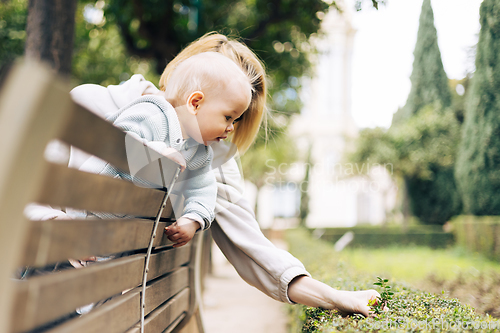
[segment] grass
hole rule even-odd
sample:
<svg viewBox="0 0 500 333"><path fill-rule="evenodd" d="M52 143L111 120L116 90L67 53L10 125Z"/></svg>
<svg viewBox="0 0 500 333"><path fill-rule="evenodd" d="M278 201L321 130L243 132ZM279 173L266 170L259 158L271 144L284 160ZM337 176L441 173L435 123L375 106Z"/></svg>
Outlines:
<svg viewBox="0 0 500 333"><path fill-rule="evenodd" d="M379 249L347 249L337 254L339 261L348 265L361 272L378 275L414 284L418 284L431 276L441 280L450 280L455 279L461 275L467 275L476 276L483 272L492 272L500 274L500 264L489 260L478 254L469 254L457 248L441 249L432 249L424 247L390 247Z"/></svg>
<svg viewBox="0 0 500 333"><path fill-rule="evenodd" d="M500 326L500 322L490 316L477 313L472 307L461 303L458 299L450 298L440 294L434 294L417 289L407 282L396 278L390 278L382 287L390 286L390 291L394 293L387 301L387 311L382 311L373 318L363 318L359 316L342 317L335 311L297 306L290 306L291 317L290 332L294 333L345 332L384 332L388 331L407 332L426 332L433 331L440 332L474 330L476 332L494 332ZM379 281L376 276L388 277L380 274L381 270L398 272L403 277L411 277L411 272L416 273L422 269L418 266L423 262L417 257L425 253L426 249L403 249L373 250L355 250L338 253L334 251L332 244L319 240L312 239L306 230L289 230L287 236L290 252L302 261L313 277L335 288L346 290L377 289L382 293L381 286L373 284ZM467 260L473 260L473 257L444 250L443 255L446 259L446 253L453 258L458 267L467 267ZM446 275L446 267L452 266L439 267L439 263L447 260L434 255L430 251L431 257L436 257L436 263L429 265L430 259L424 260L429 267L428 271L438 270ZM394 260L405 268L399 270L394 264ZM485 261L484 267L494 267L489 263ZM369 264L369 269L359 263L363 262ZM405 257L406 250L409 257Z"/></svg>
<svg viewBox="0 0 500 333"><path fill-rule="evenodd" d="M420 289L458 299L462 302L472 306L480 313L488 314L500 319L500 263L490 260L478 253L469 253L459 248L437 249L432 249L424 247L390 247L375 249L347 249L337 254L339 261L364 274L383 276L393 280L405 282Z"/></svg>

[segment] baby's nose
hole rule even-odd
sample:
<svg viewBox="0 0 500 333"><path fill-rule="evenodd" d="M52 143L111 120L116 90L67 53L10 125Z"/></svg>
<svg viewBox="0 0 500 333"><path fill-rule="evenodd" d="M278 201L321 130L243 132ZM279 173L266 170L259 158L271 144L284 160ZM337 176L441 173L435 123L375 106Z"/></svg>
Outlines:
<svg viewBox="0 0 500 333"><path fill-rule="evenodd" d="M232 122L226 129L226 132L232 132L234 130L234 126Z"/></svg>

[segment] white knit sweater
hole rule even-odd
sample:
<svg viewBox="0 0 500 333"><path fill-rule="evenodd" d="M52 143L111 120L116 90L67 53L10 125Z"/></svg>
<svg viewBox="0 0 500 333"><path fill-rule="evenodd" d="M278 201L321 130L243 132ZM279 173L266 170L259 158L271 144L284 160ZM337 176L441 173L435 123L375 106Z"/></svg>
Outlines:
<svg viewBox="0 0 500 333"><path fill-rule="evenodd" d="M182 194L184 198L184 207L182 215L200 223L202 229L207 229L213 221L217 189L214 175L211 169L211 164L213 153L210 147L200 144L192 139L183 140L180 124L175 110L163 97L156 95L147 95L138 98L115 112L108 114L106 118L116 126L126 132L151 143L164 144L168 147L172 147L181 152L186 161L188 177L183 177L185 180L182 185L175 188L179 190L177 195ZM148 183L119 170L103 160L94 157L88 159L80 166L80 170L128 180L147 187ZM102 218L113 217L100 213L88 213Z"/></svg>

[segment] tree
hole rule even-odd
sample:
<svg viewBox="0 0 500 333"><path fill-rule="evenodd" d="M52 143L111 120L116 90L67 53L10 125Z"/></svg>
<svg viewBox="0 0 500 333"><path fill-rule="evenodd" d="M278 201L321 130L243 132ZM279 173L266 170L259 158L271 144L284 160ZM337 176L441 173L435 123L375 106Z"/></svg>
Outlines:
<svg viewBox="0 0 500 333"><path fill-rule="evenodd" d="M450 112L455 116L455 111L451 110L452 98L448 79L444 70L438 45L436 29L434 25L434 18L430 0L424 0L419 21L419 27L414 54L413 70L410 78L412 85L406 104L394 115L392 127L398 127L407 122L431 105L433 110L446 117L445 113ZM405 194L409 196L402 201L409 202L410 211L424 223L437 224L443 224L451 217L459 213L461 209L461 200L455 185L453 173L453 163L445 165L431 164L427 169L429 175L425 176L406 173L403 174ZM433 140L434 132L422 132L420 137L415 140ZM433 152L422 151L423 155L419 158L426 159L428 154L433 154Z"/></svg>
<svg viewBox="0 0 500 333"><path fill-rule="evenodd" d="M122 81L127 80L132 74L142 74L147 79L154 83L158 82L159 78L154 68L154 63L150 60L128 55L118 27L113 23L106 19L103 9L104 5L104 1L83 1L79 0L75 21L75 41L72 74L75 79L81 83L93 83L105 86L112 84L118 84Z"/></svg>
<svg viewBox="0 0 500 333"><path fill-rule="evenodd" d="M465 212L469 214L482 215L500 215L500 209L500 139L500 95L498 90L500 86L500 64L497 59L500 52L500 1L496 0L485 0L480 6L480 18L481 28L478 42L475 66L476 70L472 79L471 88L467 96L466 110L462 136L456 167L455 175L463 201Z"/></svg>
<svg viewBox="0 0 500 333"><path fill-rule="evenodd" d="M29 0L28 9L28 14L26 30L27 37L25 50L28 57L47 62L58 72L64 74L69 75L71 71L75 15L77 0Z"/></svg>
<svg viewBox="0 0 500 333"><path fill-rule="evenodd" d="M305 53L308 48L307 38L318 31L320 20L316 14L318 12L326 12L330 6L322 0L301 0L297 1L285 0L266 1L224 0L201 1L197 0L175 2L150 0L141 1L135 0L111 0L105 8L107 19L116 23L119 27L129 54L156 60L158 73L162 72L168 62L186 45L207 32L215 30L237 35L264 60L269 69L276 74L276 82L286 82L289 76L300 76L309 65Z"/></svg>
<svg viewBox="0 0 500 333"><path fill-rule="evenodd" d="M243 174L246 179L254 183L259 189L267 183L287 181L285 176L275 172L271 176L270 174L273 168L269 165L277 166L283 163L287 165L294 161L297 156L297 151L286 132L288 118L282 115L270 118L267 124L267 136L265 131L261 131L257 137L252 149L246 152L242 161ZM272 177L267 179L268 174Z"/></svg>
<svg viewBox="0 0 500 333"><path fill-rule="evenodd" d="M4 2L0 1L0 68L1 68L14 59L23 53L26 36L26 19L27 15L26 6L26 0L11 0L13 1Z"/></svg>
<svg viewBox="0 0 500 333"><path fill-rule="evenodd" d="M306 165L303 186L299 187L301 191L300 198L299 225L302 227L306 227L306 221L310 211L309 205L310 201L309 190L309 186L311 170L312 160L312 144L309 144L309 148L307 154L306 160L305 161Z"/></svg>
<svg viewBox="0 0 500 333"><path fill-rule="evenodd" d="M412 213L425 223L432 224L443 224L452 216L457 214L461 207L461 202L454 185L452 170L455 162L460 133L460 124L452 110L444 111L439 110L430 105L421 110L406 122L385 130L378 128L361 130L357 143L357 149L350 155L349 160L354 163L378 163L385 166L399 181L404 187L403 192L407 192L408 197L403 196L403 212Z"/></svg>
<svg viewBox="0 0 500 333"><path fill-rule="evenodd" d="M411 83L411 89L405 106L394 115L393 124L407 120L414 115L425 106L431 104L440 103L444 110L451 105L451 94L448 85L448 79L444 70L437 39L437 32L434 23L434 18L430 0L424 0L420 16L418 33L414 53L413 71L410 77Z"/></svg>

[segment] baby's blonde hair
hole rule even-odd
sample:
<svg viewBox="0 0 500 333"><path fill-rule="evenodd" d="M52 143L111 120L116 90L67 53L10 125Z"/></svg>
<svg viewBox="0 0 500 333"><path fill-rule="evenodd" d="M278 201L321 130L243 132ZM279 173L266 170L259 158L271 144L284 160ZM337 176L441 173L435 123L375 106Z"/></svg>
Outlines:
<svg viewBox="0 0 500 333"><path fill-rule="evenodd" d="M240 83L241 88L250 93L253 89L248 78L240 67L227 57L217 52L204 52L199 54L192 56L182 62L175 68L170 77L165 89L165 98L175 100L179 104L184 104L191 93L195 91L201 91L205 93L220 93L224 94L224 91L228 85L232 85Z"/></svg>
<svg viewBox="0 0 500 333"><path fill-rule="evenodd" d="M240 121L235 124L235 129L232 136L232 141L238 148L240 153L244 153L250 146L253 142L257 134L262 121L266 118L265 108L267 91L265 72L263 64L251 50L245 45L235 40L229 40L226 36L213 32L205 35L193 42L180 52L166 67L160 79L159 85L161 90L165 91L167 83L176 67L185 60L195 55L205 52L217 52L229 58L240 67L247 76L252 86L252 98L248 110L241 116Z"/></svg>

